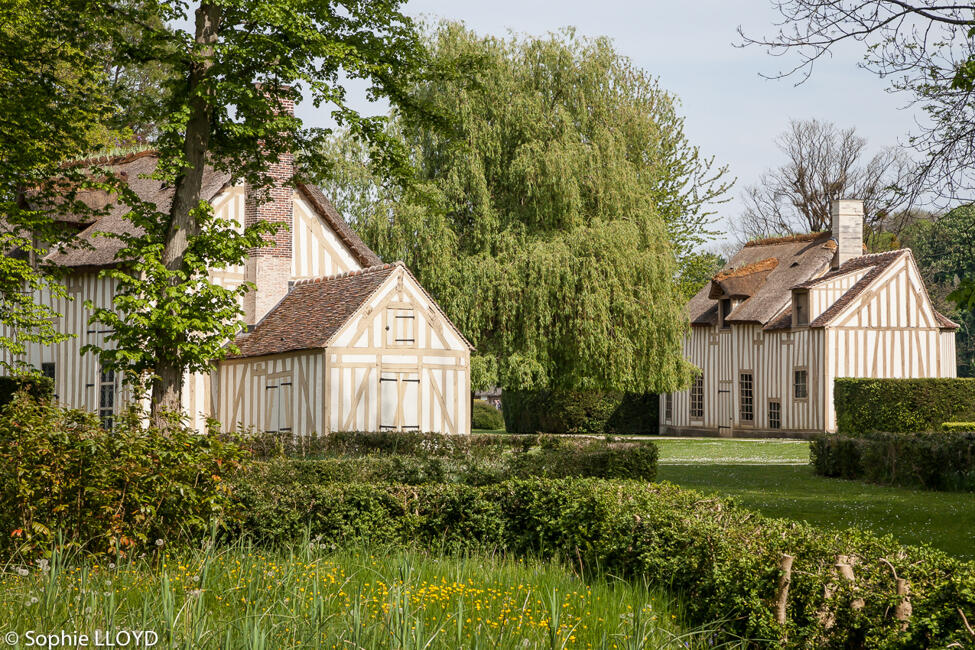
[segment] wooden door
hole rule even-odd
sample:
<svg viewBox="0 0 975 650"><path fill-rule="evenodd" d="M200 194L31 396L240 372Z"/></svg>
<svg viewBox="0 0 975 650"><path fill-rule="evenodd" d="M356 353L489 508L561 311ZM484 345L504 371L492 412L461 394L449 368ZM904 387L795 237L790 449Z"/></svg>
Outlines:
<svg viewBox="0 0 975 650"><path fill-rule="evenodd" d="M383 370L380 377L380 430L419 430L419 405L420 401L419 388L419 375L415 372L397 372Z"/></svg>

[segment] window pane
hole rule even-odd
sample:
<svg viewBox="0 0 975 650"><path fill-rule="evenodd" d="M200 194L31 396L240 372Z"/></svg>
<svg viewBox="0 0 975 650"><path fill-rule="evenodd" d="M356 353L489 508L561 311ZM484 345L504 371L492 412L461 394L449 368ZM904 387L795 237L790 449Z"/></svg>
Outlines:
<svg viewBox="0 0 975 650"><path fill-rule="evenodd" d="M751 373L741 373L739 379L740 416L740 420L749 422L753 420L753 381Z"/></svg>

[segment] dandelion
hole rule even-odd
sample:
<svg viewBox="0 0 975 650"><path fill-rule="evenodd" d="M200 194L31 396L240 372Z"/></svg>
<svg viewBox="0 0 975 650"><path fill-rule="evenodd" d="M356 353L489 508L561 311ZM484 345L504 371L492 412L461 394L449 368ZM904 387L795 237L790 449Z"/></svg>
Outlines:
<svg viewBox="0 0 975 650"><path fill-rule="evenodd" d="M155 545L158 547L162 547L165 543L163 539L158 539L155 541Z"/></svg>
<svg viewBox="0 0 975 650"><path fill-rule="evenodd" d="M29 575L29 570L25 568L19 567L15 569L15 570L18 575L22 577L25 577Z"/></svg>

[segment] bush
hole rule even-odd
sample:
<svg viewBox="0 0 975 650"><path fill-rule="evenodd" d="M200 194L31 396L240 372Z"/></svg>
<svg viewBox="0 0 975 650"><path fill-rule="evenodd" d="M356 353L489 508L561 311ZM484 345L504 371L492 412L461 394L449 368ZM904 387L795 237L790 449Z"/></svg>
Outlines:
<svg viewBox="0 0 975 650"><path fill-rule="evenodd" d="M869 433L853 437L838 435L819 436L811 441L811 457L815 472L822 476L864 480L881 484L917 487L933 490L975 491L975 432L946 432L942 433Z"/></svg>
<svg viewBox="0 0 975 650"><path fill-rule="evenodd" d="M537 444L540 437L533 435L502 435L490 434L450 435L435 433L413 433L389 431L375 432L334 432L320 436L295 436L289 433L252 433L247 436L249 450L257 457L270 457L281 455L305 457L326 456L357 456L375 454L398 454L460 458L496 455L508 449L527 449Z"/></svg>
<svg viewBox="0 0 975 650"><path fill-rule="evenodd" d="M54 388L54 380L44 376L0 376L0 406L10 403L18 392L25 392L35 399L48 399L53 396Z"/></svg>
<svg viewBox="0 0 975 650"><path fill-rule="evenodd" d="M493 406L481 400L474 400L471 413L472 421L472 429L493 430L501 430L505 429L503 414Z"/></svg>
<svg viewBox="0 0 975 650"><path fill-rule="evenodd" d="M519 391L505 390L502 404L506 431L518 433L589 434L655 434L659 432L658 417L658 401L657 395L590 391Z"/></svg>
<svg viewBox="0 0 975 650"><path fill-rule="evenodd" d="M58 407L49 401L37 401L21 392L0 411L0 552L6 555L19 552L29 555L45 553L56 544L89 552L128 555L153 546L158 538L169 544L200 540L211 532L212 520L227 513L232 500L223 476L238 467L243 455L239 447L213 433L201 435L176 423L163 430L142 427L134 413L121 418L114 430L105 432L94 413Z"/></svg>
<svg viewBox="0 0 975 650"><path fill-rule="evenodd" d="M975 432L975 422L945 422L943 425L943 430L947 432Z"/></svg>
<svg viewBox="0 0 975 650"><path fill-rule="evenodd" d="M237 492L247 518L227 535L249 537L264 544L294 544L310 537L336 545L363 542L474 550L493 549L503 552L561 557L576 567L643 579L682 593L689 618L696 622L724 621L721 632L749 639L761 639L773 646L852 648L906 648L963 646L971 640L958 612L975 615L975 566L926 547L902 547L891 539L856 530L826 532L803 523L768 518L734 506L732 502L665 485L585 479L552 480L534 479L481 487L457 485L400 486L367 484L287 485L252 483ZM773 614L782 553L794 556L785 625L778 625ZM895 596L895 574L909 582L913 614L905 631L892 614L901 597ZM849 556L856 573L855 585L838 579L835 567L839 555ZM863 599L863 608L852 608L853 599Z"/></svg>
<svg viewBox="0 0 975 650"><path fill-rule="evenodd" d="M835 381L835 404L838 434L855 435L873 431L896 432L926 432L941 431L943 422L975 420L975 379L863 379L839 378Z"/></svg>

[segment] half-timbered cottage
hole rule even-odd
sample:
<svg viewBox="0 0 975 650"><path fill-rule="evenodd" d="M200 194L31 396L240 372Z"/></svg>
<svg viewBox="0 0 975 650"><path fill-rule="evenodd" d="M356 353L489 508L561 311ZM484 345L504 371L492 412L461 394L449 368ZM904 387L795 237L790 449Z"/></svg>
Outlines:
<svg viewBox="0 0 975 650"><path fill-rule="evenodd" d="M660 396L660 431L667 433L733 436L802 436L836 429L832 384L837 377L877 377L886 378L955 377L956 371L954 334L958 326L934 309L910 249L873 254L863 254L863 207L861 201L841 200L832 205L832 231L749 242L688 304L691 327L684 344L684 356L700 370L689 389Z"/></svg>
<svg viewBox="0 0 975 650"><path fill-rule="evenodd" d="M277 182L266 201L258 201L247 186L212 168L204 171L203 194L219 217L245 226L261 219L282 222L273 246L253 250L243 266L210 270L211 281L230 288L249 280L257 287L245 295L242 307L247 328L235 342L239 352L218 363L212 373L186 376L181 405L195 427L201 427L208 416L218 419L225 431L243 427L308 434L342 430L416 430L456 433L470 433L469 344L403 264L386 264L362 242L316 185L286 185L293 174L293 157L285 156L269 171ZM108 197L92 191L81 198L93 206L108 208L96 221L70 215L56 215L86 245L52 250L47 259L67 270L64 299L45 290L37 299L58 313L57 329L71 338L57 345L28 344L23 360L54 379L55 393L61 403L97 412L107 424L131 397L114 372L102 369L95 354L80 354L85 344L107 345L106 332L90 325L86 300L98 307L111 307L115 282L99 274L104 268L126 262L117 258L121 241L97 233L117 233L133 225L125 217L125 207L112 205ZM174 191L147 177L158 161L154 153L144 152L100 163L109 165L140 197L167 211Z"/></svg>

